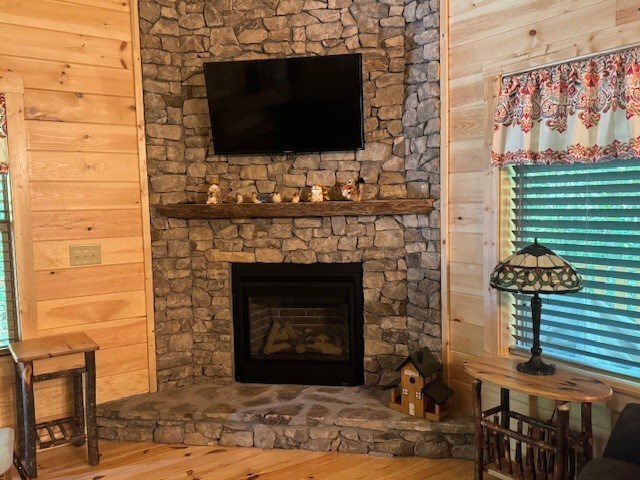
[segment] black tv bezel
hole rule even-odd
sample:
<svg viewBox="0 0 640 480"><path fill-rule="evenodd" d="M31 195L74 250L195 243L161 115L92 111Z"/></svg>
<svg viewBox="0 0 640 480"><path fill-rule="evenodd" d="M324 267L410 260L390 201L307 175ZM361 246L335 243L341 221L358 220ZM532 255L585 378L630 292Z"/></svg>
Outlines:
<svg viewBox="0 0 640 480"><path fill-rule="evenodd" d="M328 148L319 150L315 149L268 150L221 151L216 148L215 135L213 124L213 117L209 108L209 113L214 155L235 156L269 155L286 154L308 154L328 152L336 152L355 151L363 149L365 144L364 127L364 86L363 63L363 57L361 53L348 53L348 54L313 56L295 56L279 58L221 61L212 61L203 63L203 67L205 78L205 90L207 83L206 81L208 65L226 63L258 63L274 61L310 59L350 56L356 57L358 61L358 80L360 85L358 99L360 118L360 132L358 146ZM210 102L209 94L207 90L207 106Z"/></svg>

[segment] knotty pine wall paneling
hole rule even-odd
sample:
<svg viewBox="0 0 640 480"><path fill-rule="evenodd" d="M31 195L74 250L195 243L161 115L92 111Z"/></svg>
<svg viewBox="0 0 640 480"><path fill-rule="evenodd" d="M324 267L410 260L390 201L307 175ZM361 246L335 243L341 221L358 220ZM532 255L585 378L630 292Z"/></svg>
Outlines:
<svg viewBox="0 0 640 480"><path fill-rule="evenodd" d="M496 353L498 332L496 319L490 307L495 294L488 287L487 277L494 265L494 260L489 254L498 242L498 232L491 211L496 209L497 196L494 180L486 181L488 165L487 144L490 140L490 126L487 122L491 93L487 91L487 83L500 74L514 72L587 54L610 50L640 42L640 6L637 0L570 0L559 2L540 0L451 0L449 4L448 95L449 112L447 176L448 190L448 285L443 286L448 304L449 350L448 354L451 385L456 391L455 401L461 409L471 412L471 379L461 368L465 360L485 352ZM600 444L607 438L615 412L632 397L620 392L608 406L595 407L594 430ZM552 407L549 403L516 394L512 404L546 418L551 415Z"/></svg>
<svg viewBox="0 0 640 480"><path fill-rule="evenodd" d="M98 403L155 389L155 371L150 264L149 222L139 59L137 7L126 0L0 0L0 74L19 78L24 86L24 113L26 128L26 153L30 226L28 239L33 257L30 291L35 309L23 329L24 338L84 331L101 345L97 353ZM69 407L64 382L39 383L36 394L38 416L44 418L58 415L61 396L64 409ZM8 356L0 359L0 425L13 424L13 368ZM100 265L71 267L69 263L69 245L101 244L102 261ZM80 362L80 357L71 357L56 364L42 362L35 370L41 372Z"/></svg>

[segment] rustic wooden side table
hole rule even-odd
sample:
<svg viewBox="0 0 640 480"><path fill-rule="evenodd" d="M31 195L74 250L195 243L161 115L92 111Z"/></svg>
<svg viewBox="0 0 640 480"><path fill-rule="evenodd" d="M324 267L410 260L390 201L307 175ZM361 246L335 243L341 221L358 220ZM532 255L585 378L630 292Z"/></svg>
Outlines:
<svg viewBox="0 0 640 480"><path fill-rule="evenodd" d="M475 479L482 480L485 469L504 478L565 480L574 478L580 465L591 459L593 450L591 406L593 402L605 401L612 396L612 389L601 381L588 375L576 374L557 366L555 375L543 376L529 375L517 371L516 366L519 360L492 356L485 356L464 362L464 370L475 378L473 385L473 397L476 432ZM530 417L510 410L509 401L510 390L550 399L556 402L557 418L555 424ZM501 386L500 405L482 411L481 394L482 380ZM569 428L570 402L581 402L581 432L572 432Z"/></svg>
<svg viewBox="0 0 640 480"><path fill-rule="evenodd" d="M30 479L37 477L36 448L43 449L69 443L79 446L87 443L89 465L97 465L99 460L96 406L95 352L99 347L85 333L73 333L65 335L36 338L23 341L10 343L9 348L15 363L16 398L18 450L19 460ZM36 424L33 382L48 380L71 375L73 385L74 415L69 417ZM37 375L33 372L33 361L64 356L84 352L84 366ZM86 410L84 406L83 395L86 401ZM85 382L83 393L83 373Z"/></svg>

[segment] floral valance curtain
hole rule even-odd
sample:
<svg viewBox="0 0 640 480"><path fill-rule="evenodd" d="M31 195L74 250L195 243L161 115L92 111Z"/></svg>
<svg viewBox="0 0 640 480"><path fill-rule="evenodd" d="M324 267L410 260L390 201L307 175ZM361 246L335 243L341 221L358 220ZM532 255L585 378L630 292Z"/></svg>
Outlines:
<svg viewBox="0 0 640 480"><path fill-rule="evenodd" d="M640 157L640 48L636 47L620 52L562 64L504 77L502 83L495 114L491 162L494 166L529 163L589 163L636 157Z"/></svg>
<svg viewBox="0 0 640 480"><path fill-rule="evenodd" d="M7 129L6 106L6 99L4 93L0 92L0 174L8 172L9 159L8 152Z"/></svg>

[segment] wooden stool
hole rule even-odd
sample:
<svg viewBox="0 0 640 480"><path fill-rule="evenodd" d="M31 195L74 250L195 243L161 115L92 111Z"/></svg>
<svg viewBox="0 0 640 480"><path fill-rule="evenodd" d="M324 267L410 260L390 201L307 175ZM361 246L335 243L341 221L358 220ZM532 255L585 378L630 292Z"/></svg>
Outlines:
<svg viewBox="0 0 640 480"><path fill-rule="evenodd" d="M51 447L69 443L80 446L87 442L88 460L89 465L97 465L99 461L96 408L95 352L100 347L83 333L74 333L65 335L38 338L10 343L9 348L15 363L16 377L16 402L18 438L18 457L28 476L32 478L37 477L36 444L40 450ZM33 383L71 375L73 384L74 416L36 424ZM33 361L58 357L78 353L84 353L85 366L38 375L33 372ZM86 412L83 400L83 373L85 373L84 394L86 401Z"/></svg>

